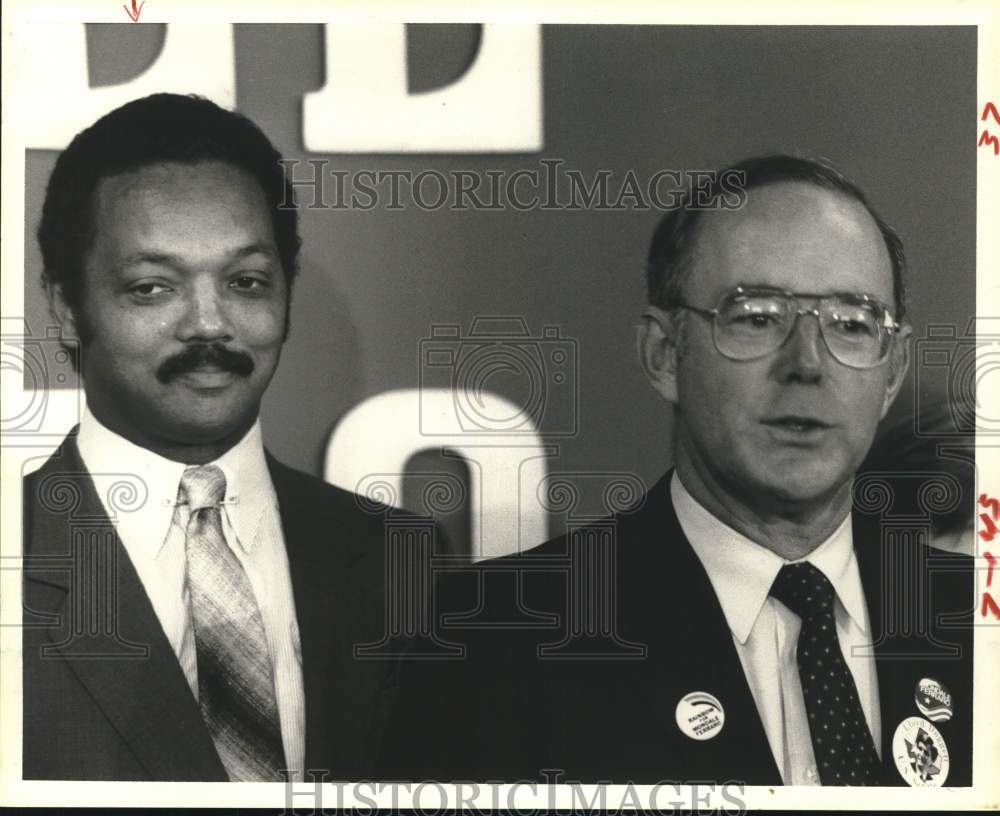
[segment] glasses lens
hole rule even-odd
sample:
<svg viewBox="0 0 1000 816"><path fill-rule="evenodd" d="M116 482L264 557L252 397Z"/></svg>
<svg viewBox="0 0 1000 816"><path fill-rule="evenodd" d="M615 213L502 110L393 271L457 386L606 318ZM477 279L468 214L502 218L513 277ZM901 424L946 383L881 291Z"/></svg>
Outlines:
<svg viewBox="0 0 1000 816"><path fill-rule="evenodd" d="M733 292L721 304L715 323L715 338L718 351L728 357L739 360L759 357L778 349L787 335L792 309L788 299L780 294Z"/></svg>
<svg viewBox="0 0 1000 816"><path fill-rule="evenodd" d="M884 315L880 307L873 303L861 301L855 302L842 298L833 298L822 301L820 309L820 322L823 336L830 351L840 362L857 367L870 367L879 363L887 350L891 335L883 329Z"/></svg>
<svg viewBox="0 0 1000 816"><path fill-rule="evenodd" d="M714 323L715 343L720 353L734 360L751 360L773 353L786 341L798 316L796 300L779 292L738 290L730 293L719 307ZM822 335L829 352L840 362L851 367L864 368L876 366L884 360L891 343L891 333L885 328L886 314L878 304L869 301L842 296L823 298L819 303L819 322Z"/></svg>

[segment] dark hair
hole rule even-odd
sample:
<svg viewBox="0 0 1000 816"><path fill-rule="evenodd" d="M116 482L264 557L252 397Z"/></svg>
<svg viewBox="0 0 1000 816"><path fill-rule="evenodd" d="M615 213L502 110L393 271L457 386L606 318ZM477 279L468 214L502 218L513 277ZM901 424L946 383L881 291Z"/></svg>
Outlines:
<svg viewBox="0 0 1000 816"><path fill-rule="evenodd" d="M841 193L861 203L877 224L888 251L892 267L896 320L903 323L906 311L905 272L906 263L901 240L896 233L874 210L859 187L829 165L820 161L779 154L747 159L715 175L708 187L691 190L687 193L681 206L666 214L655 231L648 255L647 278L647 292L649 303L665 309L673 308L681 303L681 290L686 279L698 226L706 208L702 202L719 202L732 192L733 178L740 179L743 191L782 181L801 181Z"/></svg>
<svg viewBox="0 0 1000 816"><path fill-rule="evenodd" d="M931 760L934 761L938 758L938 751L932 738L920 728L915 739L915 745L924 745L928 750Z"/></svg>
<svg viewBox="0 0 1000 816"><path fill-rule="evenodd" d="M77 312L83 292L83 259L94 238L94 193L103 179L162 162L194 163L204 161L223 161L246 171L259 182L270 209L279 258L290 290L297 268L297 258L301 242L291 186L285 175L280 155L258 126L242 115L226 110L202 97L160 93L132 101L114 110L77 135L59 157L50 178L37 235L43 259L45 282L61 285L66 303Z"/></svg>

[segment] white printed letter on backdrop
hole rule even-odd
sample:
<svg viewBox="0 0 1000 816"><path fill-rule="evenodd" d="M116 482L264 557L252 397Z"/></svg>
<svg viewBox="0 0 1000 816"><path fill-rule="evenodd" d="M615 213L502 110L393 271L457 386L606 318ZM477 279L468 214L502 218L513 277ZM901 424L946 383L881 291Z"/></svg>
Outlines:
<svg viewBox="0 0 1000 816"><path fill-rule="evenodd" d="M157 92L194 93L205 97L230 110L235 107L235 59L232 24L168 24L162 50L150 67L130 81L110 86L91 88L89 84L85 25L67 24L26 24L23 28L22 49L18 57L19 80L24 87L20 102L21 127L25 129L26 146L30 149L65 149L75 134L105 114L131 100Z"/></svg>
<svg viewBox="0 0 1000 816"><path fill-rule="evenodd" d="M540 544L548 537L548 513L537 497L547 474L546 460L557 453L553 446L544 446L540 436L527 417L516 434L485 436L462 428L455 412L455 392L447 389L401 389L382 393L364 400L345 415L337 425L327 445L324 476L331 484L367 495L366 485L374 475L380 485L387 485L392 496L378 495L372 497L400 507L405 465L414 454L431 449L444 449L458 455L469 466L472 555L476 560L518 552ZM420 411L434 411L439 417L454 417L450 432L430 437L420 432ZM518 407L489 391L478 394L489 411L513 415Z"/></svg>
<svg viewBox="0 0 1000 816"><path fill-rule="evenodd" d="M433 91L408 94L406 34L405 24L351 24L326 24L326 86L304 97L304 142L309 151L354 153L463 152L487 153L540 151L543 145L542 106L541 29L539 25L483 24L478 52L470 67L455 83Z"/></svg>

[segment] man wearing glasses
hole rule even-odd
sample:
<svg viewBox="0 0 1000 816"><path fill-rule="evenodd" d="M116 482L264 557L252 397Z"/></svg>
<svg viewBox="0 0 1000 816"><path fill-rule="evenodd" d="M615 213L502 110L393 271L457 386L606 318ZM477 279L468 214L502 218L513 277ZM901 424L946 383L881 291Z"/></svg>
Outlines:
<svg viewBox="0 0 1000 816"><path fill-rule="evenodd" d="M856 186L827 165L787 156L771 156L735 165L745 179L746 203L739 209L680 208L667 214L653 237L648 264L648 305L638 331L638 352L649 383L675 408L675 465L631 512L615 517L613 552L600 549L601 528L557 539L498 565L509 572L528 562L605 559L586 575L524 569L517 599L523 608L560 617L562 632L493 627L469 645L469 678L451 688L474 687L463 731L473 728L478 749L473 765L439 769L487 778L598 782L731 781L763 785L915 785L904 746L917 724L949 752L949 769L935 777L935 784L971 785L972 577L970 559L931 551L920 538L902 538L881 515L852 508L852 483L879 424L899 392L909 363L902 244ZM920 720L919 688L941 688L953 703L931 723ZM583 643L583 629L603 635L586 659L573 659L552 644ZM600 621L578 625L597 609L605 612ZM447 694L453 712L463 703L460 694Z"/></svg>
<svg viewBox="0 0 1000 816"><path fill-rule="evenodd" d="M665 609L698 611L689 619L694 632L677 637L675 682L715 695L726 711L726 723L702 745L689 738L686 750L713 758L694 767L741 774L740 765L723 760L729 745L741 744L746 781L834 785L904 784L891 750L896 727L908 716L921 714L914 701L915 687L925 676L963 688L966 712L939 727L946 742L953 741L950 785L971 783L971 631L938 633L906 639L894 617L930 603L930 622L944 611L963 614L972 602L969 562L959 560L931 573L923 591L904 598L909 587L894 586L878 517L852 511L852 478L870 447L877 426L898 394L909 363L902 243L857 187L827 165L786 156L772 156L736 165L746 178L747 203L737 211L676 210L665 218L654 237L648 258L648 306L639 331L640 358L650 384L675 408L675 472L653 490L641 514L660 513L660 542L683 586L681 607L668 600ZM914 542L907 553L914 567L927 570L925 542ZM932 642L953 643L962 639L960 653L947 658ZM687 675L683 656L688 649L698 653L695 671ZM622 545L622 559L630 558L634 540Z"/></svg>

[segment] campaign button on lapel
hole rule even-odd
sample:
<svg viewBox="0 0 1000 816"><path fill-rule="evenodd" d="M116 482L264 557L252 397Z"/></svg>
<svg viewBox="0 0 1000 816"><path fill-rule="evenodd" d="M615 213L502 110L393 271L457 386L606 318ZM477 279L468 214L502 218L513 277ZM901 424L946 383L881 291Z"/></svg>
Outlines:
<svg viewBox="0 0 1000 816"><path fill-rule="evenodd" d="M675 716L678 727L687 736L696 740L707 740L717 736L723 727L725 719L723 707L717 698L709 693L696 691L684 695L676 706Z"/></svg>
<svg viewBox="0 0 1000 816"><path fill-rule="evenodd" d="M948 750L942 735L932 723L920 717L910 717L903 720L896 729L892 744L893 757L899 773L910 787L940 787L945 783L950 763Z"/></svg>
<svg viewBox="0 0 1000 816"><path fill-rule="evenodd" d="M934 722L948 721L953 715L953 700L951 695L942 683L932 678L923 678L918 682L914 692L916 706L925 717Z"/></svg>

